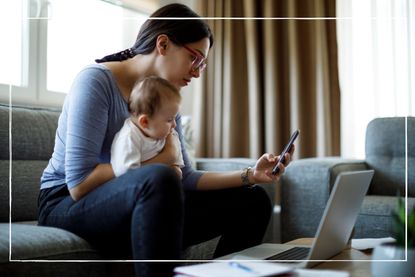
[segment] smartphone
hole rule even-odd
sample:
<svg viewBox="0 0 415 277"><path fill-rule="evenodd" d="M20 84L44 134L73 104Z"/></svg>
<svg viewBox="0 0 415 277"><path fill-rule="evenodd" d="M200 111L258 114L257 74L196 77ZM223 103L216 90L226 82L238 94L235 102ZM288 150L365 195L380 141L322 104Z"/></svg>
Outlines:
<svg viewBox="0 0 415 277"><path fill-rule="evenodd" d="M278 165L279 163L283 163L284 165L285 159L285 154L289 152L294 142L298 136L300 132L299 130L296 130L292 135L289 141L282 152L281 151L280 157L278 161L274 167L272 171L273 176L274 175L278 174L280 169L279 169Z"/></svg>

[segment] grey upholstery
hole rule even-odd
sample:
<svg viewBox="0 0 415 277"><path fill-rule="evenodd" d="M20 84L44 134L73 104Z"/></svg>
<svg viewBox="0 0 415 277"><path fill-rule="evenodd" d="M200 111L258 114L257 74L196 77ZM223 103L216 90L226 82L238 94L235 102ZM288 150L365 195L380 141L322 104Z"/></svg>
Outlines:
<svg viewBox="0 0 415 277"><path fill-rule="evenodd" d="M89 276L134 276L132 263L73 262L46 262L50 260L98 260L103 258L85 240L67 231L55 228L37 226L37 200L40 183L40 177L52 153L56 129L60 111L55 109L20 107L14 107L10 109L8 105L0 104L0 251L0 276ZM199 170L225 170L238 169L253 165L254 161L247 159L196 159ZM183 259L211 259L219 238L215 238L207 242L190 247L183 252ZM9 147L10 142L12 147L11 177L9 173L10 167ZM273 185L266 186L271 196L273 193ZM39 262L18 262L18 260L36 260ZM9 134L9 126L10 122L12 125L11 138ZM9 196L11 188L11 210L9 206ZM11 238L11 253L9 247L9 238ZM8 224L11 216L12 225Z"/></svg>
<svg viewBox="0 0 415 277"><path fill-rule="evenodd" d="M88 243L72 233L57 228L38 226L30 223L23 224L12 224L11 227L12 245L11 250L11 259L16 260L21 260L30 259L34 260L53 259L64 259L62 260L77 259L95 259L100 258L98 254ZM2 224L0 227L0 233L2 240L9 237L9 224Z"/></svg>
<svg viewBox="0 0 415 277"><path fill-rule="evenodd" d="M0 108L0 172L0 221L6 221L9 217L9 194L3 192L8 192L9 166L10 166L9 159L9 125L11 122L12 168L13 186L12 195L13 203L12 216L13 220L33 220L37 219L37 198L39 187L40 176L47 164L53 150L55 132L59 115L59 110L32 108L28 109L16 107L12 109L11 118L10 122L9 117L10 107L6 105L1 105Z"/></svg>
<svg viewBox="0 0 415 277"><path fill-rule="evenodd" d="M292 162L281 180L281 234L283 242L302 237L313 237L316 231L335 180L339 172L369 169L375 169L375 174L370 186L368 194L365 198L355 226L354 238L382 237L393 236L391 216L391 211L397 207L397 194L400 190L401 196L405 195L405 160L406 154L408 163L407 179L409 208L413 206L415 202L415 148L415 117L407 117L407 152L405 152L405 118L401 117L394 118L380 118L372 120L367 126L366 137L366 160L353 160L336 157L303 159Z"/></svg>
<svg viewBox="0 0 415 277"><path fill-rule="evenodd" d="M369 193L377 195L395 195L399 189L403 195L405 188L405 119L401 117L376 119L368 123L366 134L367 139L365 144L366 162L369 168L375 169L375 173L373 182ZM415 158L415 148L408 148L408 158L412 164ZM409 128L412 126L412 134L415 134L414 130L415 126L414 118L408 118ZM415 186L408 186L408 194L415 197ZM414 181L415 171L410 170L407 175Z"/></svg>

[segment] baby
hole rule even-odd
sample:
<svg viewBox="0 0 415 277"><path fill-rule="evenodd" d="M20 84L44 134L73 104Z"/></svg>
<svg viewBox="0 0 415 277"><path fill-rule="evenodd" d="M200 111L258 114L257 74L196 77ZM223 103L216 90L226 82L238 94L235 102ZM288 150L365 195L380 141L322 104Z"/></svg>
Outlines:
<svg viewBox="0 0 415 277"><path fill-rule="evenodd" d="M164 148L167 136L171 133L178 150L177 158L175 163L171 165L181 178L181 168L184 164L177 132L173 129L177 126L175 119L180 107L181 97L180 92L166 80L159 77L148 77L134 86L129 101L129 109L131 116L125 120L124 124L120 131L115 135L111 149L111 164L114 172L117 177L123 174L129 169L140 167L142 163L154 157Z"/></svg>

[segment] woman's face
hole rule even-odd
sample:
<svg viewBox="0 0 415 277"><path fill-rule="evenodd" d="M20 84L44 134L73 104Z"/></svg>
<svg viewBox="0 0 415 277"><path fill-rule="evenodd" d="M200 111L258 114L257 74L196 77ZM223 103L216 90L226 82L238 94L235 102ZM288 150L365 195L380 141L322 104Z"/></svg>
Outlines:
<svg viewBox="0 0 415 277"><path fill-rule="evenodd" d="M198 78L201 73L201 68L203 71L203 65L198 61L204 62L202 58L207 58L209 50L209 38L205 38L197 42L186 44L185 47L176 45L173 43L169 44L161 66L160 65L161 76L169 81L179 89L189 84L193 78ZM195 66L194 60L199 63L199 67Z"/></svg>

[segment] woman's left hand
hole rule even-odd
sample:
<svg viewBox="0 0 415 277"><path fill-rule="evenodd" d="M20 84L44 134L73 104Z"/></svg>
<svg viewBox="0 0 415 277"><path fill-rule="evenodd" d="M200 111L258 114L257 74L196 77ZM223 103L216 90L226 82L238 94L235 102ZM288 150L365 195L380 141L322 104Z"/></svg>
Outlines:
<svg viewBox="0 0 415 277"><path fill-rule="evenodd" d="M284 164L280 163L278 164L279 170L278 174L272 176L272 171L276 163L279 159L279 157L272 154L267 153L261 156L257 161L254 168L252 170L252 177L251 183L265 183L274 181L279 180L280 176L285 172L285 168L289 165L292 156L294 152L294 145L293 145L290 152L285 154L285 159Z"/></svg>

